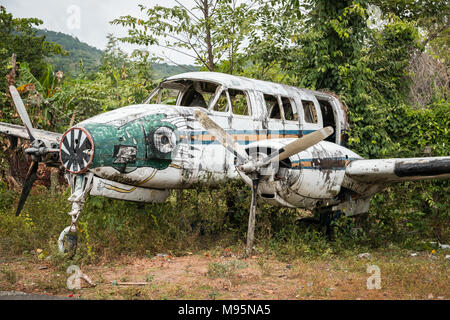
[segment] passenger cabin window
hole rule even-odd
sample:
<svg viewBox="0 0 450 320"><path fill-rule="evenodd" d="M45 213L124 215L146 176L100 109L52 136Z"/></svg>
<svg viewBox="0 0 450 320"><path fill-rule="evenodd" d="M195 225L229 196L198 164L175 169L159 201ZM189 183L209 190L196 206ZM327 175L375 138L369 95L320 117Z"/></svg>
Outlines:
<svg viewBox="0 0 450 320"><path fill-rule="evenodd" d="M243 115L247 116L250 115L249 107L248 102L247 96L245 92L241 90L232 89L228 89L233 114L238 115Z"/></svg>
<svg viewBox="0 0 450 320"><path fill-rule="evenodd" d="M264 98L268 114L270 119L281 119L281 114L280 109L277 98L276 96L264 94Z"/></svg>
<svg viewBox="0 0 450 320"><path fill-rule="evenodd" d="M228 110L228 99L226 94L226 90L223 90L220 95L220 96L215 104L212 109L213 111L222 112L227 112Z"/></svg>
<svg viewBox="0 0 450 320"><path fill-rule="evenodd" d="M290 99L286 97L280 97L280 100L275 96L265 94L264 97L265 102L268 113L270 119L282 119L284 114L284 119L290 121L294 121L298 119L297 113L294 110L293 105ZM280 108L280 102L282 107L283 109ZM282 114L281 110L285 111Z"/></svg>
<svg viewBox="0 0 450 320"><path fill-rule="evenodd" d="M285 120L292 121L294 121L298 119L298 116L296 112L294 114L294 109L292 104L289 98L283 97L281 97L282 105L283 105L284 115Z"/></svg>
<svg viewBox="0 0 450 320"><path fill-rule="evenodd" d="M314 103L313 101L306 100L302 100L302 104L304 112L305 118L305 122L310 123L317 123L317 115Z"/></svg>

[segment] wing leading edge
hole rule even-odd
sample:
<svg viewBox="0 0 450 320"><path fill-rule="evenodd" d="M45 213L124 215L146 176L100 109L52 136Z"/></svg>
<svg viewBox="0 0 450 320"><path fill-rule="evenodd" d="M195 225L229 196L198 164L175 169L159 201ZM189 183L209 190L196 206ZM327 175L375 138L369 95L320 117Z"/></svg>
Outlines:
<svg viewBox="0 0 450 320"><path fill-rule="evenodd" d="M387 159L365 160L354 160L346 167L346 175L354 180L366 183L389 183L416 180L450 178L450 157L428 157L426 158L397 158Z"/></svg>

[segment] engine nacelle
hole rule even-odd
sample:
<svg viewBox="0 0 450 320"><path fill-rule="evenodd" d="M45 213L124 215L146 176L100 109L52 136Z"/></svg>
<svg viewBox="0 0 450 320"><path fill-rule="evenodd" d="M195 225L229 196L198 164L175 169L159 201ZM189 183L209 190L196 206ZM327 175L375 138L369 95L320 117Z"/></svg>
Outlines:
<svg viewBox="0 0 450 320"><path fill-rule="evenodd" d="M320 206L326 206L338 204L339 200L335 197L340 193L341 185L345 175L345 170L349 161L356 159L361 159L358 155L340 146L326 141L323 141L281 162L275 163L275 167L267 171L267 175L263 175L259 184L258 193L264 200L273 205L289 207L302 207L311 209L317 206L320 201ZM269 154L273 151L283 147L292 141L286 139L275 139L256 142L247 146L247 148L250 154L256 152ZM251 185L251 179L240 171L239 173L247 184Z"/></svg>

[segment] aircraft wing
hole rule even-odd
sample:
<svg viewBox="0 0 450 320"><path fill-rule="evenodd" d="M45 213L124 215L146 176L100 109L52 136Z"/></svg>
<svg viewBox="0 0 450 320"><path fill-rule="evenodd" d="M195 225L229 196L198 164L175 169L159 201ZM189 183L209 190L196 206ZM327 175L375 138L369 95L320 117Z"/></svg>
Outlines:
<svg viewBox="0 0 450 320"><path fill-rule="evenodd" d="M0 122L0 133L29 140L29 136L27 131L25 127L23 126ZM61 133L57 133L38 129L33 129L34 134L36 139L52 141L59 143L61 139L62 135Z"/></svg>
<svg viewBox="0 0 450 320"><path fill-rule="evenodd" d="M450 157L427 157L425 158L397 158L387 159L365 160L355 160L350 162L346 169L346 176L358 182L379 184L415 180L450 178Z"/></svg>

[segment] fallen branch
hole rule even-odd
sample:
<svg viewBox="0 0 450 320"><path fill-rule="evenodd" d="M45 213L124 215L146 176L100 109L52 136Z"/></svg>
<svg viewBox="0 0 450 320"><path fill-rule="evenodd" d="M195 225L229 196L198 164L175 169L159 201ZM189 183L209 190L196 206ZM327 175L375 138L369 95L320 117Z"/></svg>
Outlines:
<svg viewBox="0 0 450 320"><path fill-rule="evenodd" d="M136 286L147 285L150 283L146 282L118 282L115 280L113 280L112 283L113 286L118 285L129 285Z"/></svg>

